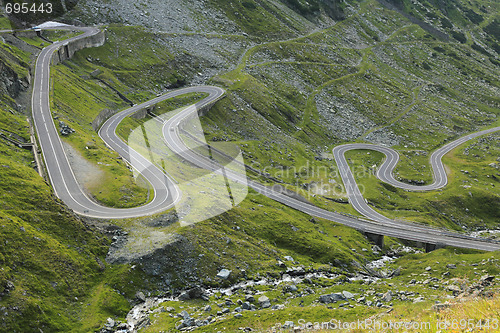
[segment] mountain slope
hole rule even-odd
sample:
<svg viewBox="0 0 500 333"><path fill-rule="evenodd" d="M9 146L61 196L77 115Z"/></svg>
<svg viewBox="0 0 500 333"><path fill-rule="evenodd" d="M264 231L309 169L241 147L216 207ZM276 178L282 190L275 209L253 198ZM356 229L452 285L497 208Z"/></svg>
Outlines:
<svg viewBox="0 0 500 333"><path fill-rule="evenodd" d="M311 30L318 24L328 24L344 17L343 6L340 1L328 1L314 0L309 2L294 0L239 0L230 2L214 0L200 1L182 0L130 2L115 0L103 3L96 1L81 1L73 11L66 15L66 19L76 19L88 24L103 23L125 23L133 25L139 25L156 30L171 33L192 32L197 33L240 34L244 33L256 38L279 38L290 37Z"/></svg>
<svg viewBox="0 0 500 333"><path fill-rule="evenodd" d="M131 3L116 0L104 2L82 1L63 19L87 24L107 23L107 43L102 47L83 50L53 69L53 111L78 131L66 139L88 164L111 169L107 191L98 186L86 188L97 199L108 204L133 205L147 199L147 188L132 182L132 172L99 142L91 125L97 114L106 109L116 110L149 99L166 90L190 84L210 83L227 88L228 97L216 104L201 121L207 138L213 143L230 141L242 148L246 163L274 177L274 181L249 172L249 176L271 185L279 183L317 205L348 214L358 214L347 204L341 180L330 155L333 144L364 141L392 145L404 155L396 176L408 182L430 182L427 160L430 151L461 134L497 124L500 104L498 50L498 5L488 2L405 2L399 13L373 0L335 4L325 1L180 1ZM162 312L172 306L181 315L183 308L204 320L211 316L215 323L202 329L240 328L242 322L235 318L238 300L252 293L258 312L243 312L245 324L262 329L277 322L307 316L320 318L365 316L381 313L392 304L381 299L394 282L399 293L394 303L400 313L422 307L411 303L421 293L426 307L451 295L447 286L466 274L473 281L475 265L482 265L486 273L498 274L496 259L488 261L490 254L445 249L429 254L406 255L398 240L387 239L383 250L372 246L364 235L352 229L309 217L252 192L244 202L233 210L193 226L180 228L174 212L141 219L108 222L79 220L58 203L50 189L31 168L31 154L1 140L2 215L1 280L5 331L92 331L104 326L108 317L123 321L128 310L147 296L179 296L181 289L193 287L216 288L209 301L166 302L155 312L144 311L141 321L154 323L148 331L174 330L181 320ZM498 228L498 154L498 135L490 135L467 144L445 158L451 178L449 187L436 193L410 193L382 185L373 176L373 168L382 161L380 154L354 151L348 156L369 203L387 216L470 232L475 229ZM21 95L12 92L29 88L30 55L7 42L0 44L8 78L2 77L2 130L28 140ZM404 257L389 268L402 266L400 278L380 279L380 274L360 267L381 256L381 252ZM349 312L337 304L319 305L320 294L349 290L381 307L349 299ZM228 295L219 288L265 278L284 287L283 293L267 283ZM129 120L120 131L125 140L129 130L143 126L151 118ZM266 294L273 305L283 304L287 311L260 308L258 297ZM433 265L428 277L408 288L412 276ZM197 98L192 96L160 105L171 110ZM87 226L96 225L111 231L112 245L98 232ZM232 271L227 281L215 277L223 267ZM444 265L452 261L460 266L456 273ZM445 40L421 22L451 37ZM26 40L39 47L42 40ZM360 272L379 277L361 278ZM219 314L227 305L230 314ZM201 311L208 304L212 310Z"/></svg>
<svg viewBox="0 0 500 333"><path fill-rule="evenodd" d="M105 259L110 242L106 236L107 225L99 223L98 228L74 215L54 194L52 188L35 170L36 166L32 150L20 147L24 145L29 149L30 135L26 106L29 102L29 92L31 63L37 50L18 37L3 35L0 45L0 65L2 69L0 77L0 271L0 330L7 332L65 332L74 331L87 332L98 328L110 316L123 316L132 305L137 288L146 286L143 273L129 269L129 265L106 265ZM33 37L25 40L38 44L44 41Z"/></svg>

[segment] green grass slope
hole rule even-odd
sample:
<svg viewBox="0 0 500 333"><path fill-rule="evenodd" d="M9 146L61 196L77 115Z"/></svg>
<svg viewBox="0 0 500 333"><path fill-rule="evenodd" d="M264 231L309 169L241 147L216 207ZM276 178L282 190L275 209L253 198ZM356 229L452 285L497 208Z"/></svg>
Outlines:
<svg viewBox="0 0 500 333"><path fill-rule="evenodd" d="M448 141L471 132L497 124L499 112L497 54L488 57L472 45L456 41L442 42L398 13L385 8L375 1L365 1L360 4L357 12L332 27L298 39L260 44L248 50L235 70L214 78L213 83L224 85L228 90L228 98L217 105L204 120L205 132L215 140L222 139L239 143L249 163L283 181L297 192L306 191L313 196L315 189L322 186L329 190L326 196L334 200L345 195L335 164L328 160L332 146L340 143L365 141L393 146L404 155L395 175L404 181L432 181L427 159L431 152ZM499 216L487 207L495 206L499 197L495 184L495 169L486 166L495 162L496 145L489 145L481 165L470 166L457 152L455 161L448 164L451 174L450 185L440 193L410 193L396 190L398 200L374 178L370 169L381 160L353 158L353 168L364 169L361 175L368 199L381 211L396 218L448 227L456 230L487 225L495 228ZM457 175L468 166L484 176L486 181L474 183L470 195L464 189L464 181ZM475 210L483 208L489 213L471 214L455 209L458 202L462 209ZM348 212L341 203L329 203L326 207ZM467 207L461 206L466 202L457 193L468 194ZM259 126L237 126L250 120ZM266 134L263 142L258 142L262 132ZM492 205L479 205L483 199ZM488 10L488 15L494 16L494 12ZM432 12L438 9L427 6Z"/></svg>
<svg viewBox="0 0 500 333"><path fill-rule="evenodd" d="M130 306L128 300L114 291L103 282L120 276L122 267L108 268L104 261L109 241L98 232L86 226L55 197L49 185L33 170L32 153L0 139L0 197L0 284L1 330L12 332L33 332L41 330L48 332L72 331L85 332L78 320L87 318L78 318L84 304L98 302L92 305L92 321L100 324L109 316L120 314ZM9 114L2 107L0 114L3 124L9 125L10 132L26 137L27 133L25 117ZM122 306L114 309L112 301ZM92 291L98 287L103 291ZM128 294L131 300L134 294ZM103 296L105 290L109 295Z"/></svg>
<svg viewBox="0 0 500 333"><path fill-rule="evenodd" d="M241 147L246 163L282 181L283 185L323 208L356 215L345 199L345 192L330 150L334 145L347 142L379 142L394 146L404 155L396 175L405 181L431 181L427 159L431 151L459 135L498 124L499 106L498 53L492 43L498 36L496 7L489 8L480 1L457 2L446 13L428 4L430 23L449 27L443 30L455 38L446 43L374 0L349 3L345 20L302 37L317 21L316 11L326 13L327 1L264 1L208 2L252 36L191 33L159 33L132 26L112 25L107 28L107 43L102 47L83 50L70 60L53 68L52 105L55 116L77 131L63 140L102 172L105 187L89 184L87 190L99 201L114 207L131 207L148 201L148 189L133 177L126 165L104 146L90 124L103 109L119 110L128 106L116 91L137 104L167 90L196 82L205 68L215 68L209 82L227 88L228 94L202 120L207 139L214 143L229 141ZM4 331L64 331L87 332L100 329L108 316L122 321L133 303L136 290L155 295L194 285L227 286L247 279L276 278L286 272L276 264L288 254L308 272L326 271L337 275L336 279L315 279L298 283L298 294L260 285L252 290L267 294L274 304L285 304L286 310L262 310L242 317L222 316L202 331L234 331L245 325L264 330L277 323L304 317L348 320L382 313L386 309L351 303L347 307L318 305L317 299L320 294L345 290L368 295L371 302L392 288L407 289L413 299L422 294L427 299L421 306L400 298L393 303L397 315L420 310L450 295L444 284L445 262L463 262L450 278L476 278L472 264L482 265L490 254L444 249L433 253L404 256L389 268L401 267L402 275L390 281L381 279L371 286L345 278L355 271L353 261L364 264L378 257L365 237L353 229L302 214L251 191L242 203L226 213L185 228L163 215L111 222L128 233L116 238L108 254L110 242L70 213L55 197L46 183L32 169L32 155L0 139L0 205L0 263L0 314ZM409 193L382 184L373 177L373 169L382 161L380 154L365 151L351 152L348 156L369 203L386 216L459 230L498 227L498 180L498 134L471 141L445 157L451 183L445 190L428 193ZM6 93L2 95L0 130L28 138L25 120L14 111L17 102ZM30 55L1 43L2 61L22 79L27 79ZM219 65L180 42L200 40L208 44L237 43L231 50L216 50L226 63ZM216 314L222 293L208 301L168 302L178 312L185 308L201 317ZM151 314L152 326L144 331L173 331L179 320L168 313ZM436 288L408 284L415 275L426 274L441 280ZM118 132L125 140L132 129L144 124L146 120L127 119ZM196 100L201 96L187 96L163 104L160 113ZM213 278L222 267L232 270L231 278L223 283ZM499 272L494 261L481 268L492 275ZM272 186L274 182L249 172L250 176ZM299 21L291 22L291 11L305 15ZM229 297L234 303L245 295L241 291ZM213 309L206 315L200 310L209 303ZM388 239L385 250L398 241ZM471 11L483 13L481 22ZM436 266L432 272L422 273L430 265ZM115 265L105 264L105 257Z"/></svg>
<svg viewBox="0 0 500 333"><path fill-rule="evenodd" d="M110 243L101 230L91 227L76 216L55 196L50 185L43 180L34 169L35 165L33 153L16 145L2 137L0 143L0 330L6 332L88 332L100 328L108 317L123 318L133 302L137 289L145 286L143 272L130 270L129 265L109 265L104 262ZM18 111L21 107L7 90L2 92L0 103L0 131L5 137L22 142L29 142L30 138L27 116ZM28 71L29 55L12 45L2 44L14 57L7 58L3 53L0 59L5 65L3 74L12 75L10 80L21 79Z"/></svg>

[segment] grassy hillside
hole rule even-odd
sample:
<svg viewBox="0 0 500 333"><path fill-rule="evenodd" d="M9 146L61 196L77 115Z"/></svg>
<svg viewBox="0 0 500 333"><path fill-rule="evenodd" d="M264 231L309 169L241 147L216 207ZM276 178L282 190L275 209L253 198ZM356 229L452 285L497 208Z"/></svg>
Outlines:
<svg viewBox="0 0 500 333"><path fill-rule="evenodd" d="M4 239L2 250L2 297L0 303L5 306L3 328L7 330L29 332L40 328L45 331L90 331L102 326L107 317L122 319L130 307L138 290L157 292L161 285L155 278L144 280L144 272L149 273L147 261L140 262L141 270L131 270L128 265L108 265L104 261L110 241L75 217L53 194L49 185L42 180L33 169L32 153L2 141L2 212ZM195 281L207 274L215 275L221 265L237 270L243 261L251 274L266 274L274 269L276 254L297 256L312 267L336 260L347 264L351 261L350 247L355 246L359 249L370 246L361 235L347 228L331 225L323 221L311 228L308 217L287 208L285 217L281 206L254 193L241 206L230 213L194 227L177 230L179 235L194 244L193 253L200 273L193 274ZM126 104L118 99L110 88L101 84L89 74L97 69L90 57L80 54L75 59L55 68L52 73L54 79L52 105L56 120L62 120L77 131L65 139L90 162L102 168L111 163L113 156L98 141L89 124L103 107L121 108ZM121 90L131 99L153 96L126 86L129 68L98 66L102 72L99 77ZM29 139L27 124L24 117L5 103L2 110L2 130L21 139ZM134 238L134 228L145 221L114 222L125 227ZM187 257L181 257L169 264L162 273L167 276L175 271L175 264L182 264ZM113 169L123 176L115 182L123 186L123 177L131 177L128 171L119 163ZM229 251L225 245L214 241L222 235L235 240ZM173 274L172 281L179 287L189 283L185 276ZM265 211L254 212L253 207L255 203L275 207ZM11 52L22 55L28 62L30 57L13 46L8 46ZM311 231L322 239L311 247ZM249 221L235 231L234 223L241 220ZM99 194L112 196L116 191L107 192L99 187ZM250 247L261 254L249 256L247 251ZM17 61L20 75L27 71ZM325 230L336 229L334 237ZM5 101L12 102L12 98L5 93ZM292 238L287 233L297 227ZM337 235L344 235L344 241L337 240ZM114 202L112 197L101 201ZM224 253L219 259L214 253ZM290 241L301 245L292 247ZM102 229L107 224L97 223ZM257 248L256 243L266 241ZM282 220L277 226L276 218ZM194 267L188 267L190 273Z"/></svg>
<svg viewBox="0 0 500 333"><path fill-rule="evenodd" d="M330 28L299 39L262 44L248 50L237 68L214 79L214 83L226 85L230 97L217 105L205 119L205 131L216 139L223 138L239 143L252 164L283 180L298 192L327 184L332 199L342 197L341 181L335 166L327 158L333 145L344 142L372 142L394 146L405 156L396 171L399 178L406 181L431 181L431 175L427 160L431 152L448 141L476 130L497 124L498 110L499 68L493 58L481 57L481 53L469 45L440 41L396 12L387 9L374 1L362 2L356 14ZM371 167L381 162L374 152L366 159L360 160L361 153L352 153L353 167L363 170L360 177L369 200L384 213L394 217L458 229L487 225L494 227L499 219L496 212L472 214L452 208L459 202L461 207L474 211L482 199L495 206L499 199L494 168L484 168L495 161L495 145L490 145L483 154L482 167L469 165L457 154L454 165L450 160L449 166L452 171L450 185L441 193L410 193L396 190L397 199L370 174ZM466 208L456 189L466 186L458 175L466 167L474 168L486 181L473 184ZM237 127L248 119L260 125ZM266 132L264 144L258 141L261 132ZM334 204L333 208L343 211L343 204ZM327 159L312 162L318 156ZM296 170L310 170L300 174Z"/></svg>
<svg viewBox="0 0 500 333"><path fill-rule="evenodd" d="M110 242L103 232L107 226L100 223L98 229L90 226L72 213L54 194L51 187L36 173L33 153L2 137L0 141L0 240L0 297L1 319L0 330L8 332L88 332L99 328L108 317L123 318L133 302L137 289L147 286L142 272L129 269L129 265L107 265L105 259ZM0 131L3 136L19 142L30 142L29 127L21 108L7 91L3 91L0 103ZM4 65L3 74L12 75L9 80L18 79L23 80L28 70L30 55L11 44L2 44L2 49L7 50L16 57L7 58L3 53L0 59Z"/></svg>
<svg viewBox="0 0 500 333"><path fill-rule="evenodd" d="M203 130L211 143L231 142L241 147L246 163L280 180L282 185L320 207L357 216L348 202L330 150L336 144L351 142L375 142L395 147L403 155L396 176L407 182L431 182L427 160L430 152L448 141L472 131L498 125L499 106L498 9L495 3L450 1L442 3L406 1L401 9L451 36L449 42L374 0L342 3L322 1L207 1L202 16L197 5L189 4L191 19L166 20L185 23L179 28L151 30L123 23L155 22L156 13L146 4L99 3L101 11L84 11L90 3L83 1L66 17L78 17L87 22L116 22L106 27L106 45L77 52L74 58L53 68L51 98L54 116L77 131L63 140L95 173L94 180L84 185L95 199L109 206L132 207L151 199L147 187L101 142L91 124L103 109L118 111L133 103L143 102L167 90L206 82L226 88L228 94L202 120ZM114 221L82 221L55 198L49 186L33 171L32 154L0 139L0 207L0 310L2 331L98 331L109 317L122 322L141 291L147 296L177 296L180 290L200 285L214 289L208 300L168 301L144 314L151 324L144 332L175 331L183 309L198 320L214 321L198 331L237 331L241 326L261 330L299 318L348 321L373 316L435 320L465 313L460 305L438 315L428 310L436 301L444 302L488 274L498 275L498 254L442 249L429 254L404 252L399 240L387 239L384 249L373 248L364 235L353 229L302 214L251 191L243 202L228 212L191 226L181 227L174 212L138 219ZM380 183L372 173L383 157L378 153L363 151L350 152L348 157L369 203L386 216L470 232L475 229L498 228L500 196L498 188L499 136L494 134L468 142L444 158L451 179L446 189L430 193L409 193ZM30 138L20 100L1 85L0 130L22 141ZM0 43L0 57L10 81L29 82L29 66L34 57L8 43ZM356 298L326 305L319 302L320 295L344 291L352 292ZM157 113L168 111L200 99L199 95L189 95L163 103ZM151 119L127 119L118 130L123 139ZM401 257L374 271L361 268L384 254ZM266 278L271 284L255 284L223 294L219 288ZM235 311L250 293L257 311ZM496 313L487 299L477 302L484 311L483 320ZM170 172L182 172L191 167L174 160ZM257 298L265 295L276 308L262 308ZM483 288L480 297L490 297L496 290L495 284ZM232 271L227 281L215 277L223 267ZM249 171L249 176L271 186L276 183ZM399 276L379 277L399 268ZM38 46L43 42L35 38L24 42ZM169 11L182 15L184 8ZM390 289L394 298L384 297Z"/></svg>
<svg viewBox="0 0 500 333"><path fill-rule="evenodd" d="M255 285L236 289L232 295L216 294L207 301L194 300L182 302L170 301L159 304L150 313L151 326L142 332L173 331L183 321L171 315L185 311L193 318L201 322L207 318L214 318L210 325L201 327L197 331L206 332L221 331L234 332L247 327L259 332L274 330L279 331L287 331L294 327L301 328L308 322L317 332L328 332L327 326L320 326L333 320L332 324L347 323L369 320L386 326L391 322L421 322L430 323L430 329L414 329L419 332L437 332L437 322L471 320L476 324L486 324L486 320L494 321L497 316L498 298L492 295L498 294L497 282L487 283L481 281L482 276L495 276L498 272L498 253L494 255L468 251L459 251L451 249L441 249L428 254L418 253L405 255L385 266L382 271L400 270L401 275L387 279L366 280L362 278L350 279L351 276L338 275L336 279L324 279L314 278L295 281L283 281L277 286ZM318 302L320 295L332 293L344 293L346 291L352 294L351 298L327 304ZM256 306L256 311L243 311L239 317L237 308L250 295L255 295L255 301L249 301ZM359 329L345 330L351 332L398 332L398 329L391 330L386 328L375 329L360 325ZM280 304L280 308L270 309L262 308L257 299L263 295L267 296L273 305ZM228 308L232 311L224 315L223 308ZM442 310L436 310L435 304L440 305ZM294 285L298 290L289 288Z"/></svg>
<svg viewBox="0 0 500 333"><path fill-rule="evenodd" d="M0 306L2 310L2 330L13 332L33 332L39 329L47 332L79 330L80 324L74 321L83 304L89 302L115 301L126 308L130 305L125 298L104 285L104 281L117 278L125 267L109 267L103 262L109 242L102 234L84 224L55 197L50 186L33 170L33 154L0 138L0 177L1 181L0 218L0 264ZM0 110L2 127L1 132L6 133L3 126L7 127L11 136L18 135L23 138L28 138L27 123L24 116L10 114L8 107L3 106ZM96 323L119 310L99 304L92 304L92 312ZM100 291L93 290L100 287Z"/></svg>

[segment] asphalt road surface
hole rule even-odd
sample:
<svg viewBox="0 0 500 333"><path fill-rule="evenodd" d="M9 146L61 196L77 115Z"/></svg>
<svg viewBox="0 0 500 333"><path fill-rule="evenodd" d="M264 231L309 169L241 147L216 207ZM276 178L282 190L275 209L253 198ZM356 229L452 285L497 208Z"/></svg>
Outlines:
<svg viewBox="0 0 500 333"><path fill-rule="evenodd" d="M427 243L492 251L500 250L500 244L451 232L447 230L424 226L411 223L391 220L374 211L366 204L365 200L361 195L343 155L343 151L353 149L364 149L368 146L376 150L396 153L384 163L386 164L400 157L393 149L371 145L344 145L335 150L338 156L339 152L346 163L342 167L344 171L342 178L347 186L350 200L358 203L357 207L361 207L361 213L374 220L372 221L356 218L325 210L286 195L269 187L247 179L245 175L238 174L226 168L226 176L235 182L246 183L256 191L272 199L312 216L323 218L367 232ZM164 123L163 134L165 142L173 152L195 165L222 175L221 166L212 160L189 149L184 143L179 134L179 126L194 116L197 111L196 107L190 106ZM433 165L439 166L442 157L446 152L463 143L463 139L459 139L445 146L433 154ZM496 131L492 129L467 136L468 139L474 137ZM446 185L446 178L443 185L442 180L434 184L436 188ZM383 173L393 169L385 167L381 169ZM408 185L395 181L398 185L406 187ZM352 196L357 189L358 195ZM393 173L389 172L390 176L385 178L391 178ZM211 87L215 89L221 88Z"/></svg>
<svg viewBox="0 0 500 333"><path fill-rule="evenodd" d="M92 217L108 219L138 217L162 212L172 207L180 199L181 194L171 179L152 163L126 145L116 134L117 125L126 117L140 110L167 99L189 93L197 92L208 93L208 97L182 111L164 123L163 132L165 143L178 155L201 168L222 174L222 169L219 164L189 149L184 143L179 133L179 129L183 122L195 115L199 109L219 99L224 93L223 88L204 86L192 87L176 90L116 114L105 122L98 133L108 146L118 152L122 158L137 168L152 185L154 189L154 199L144 206L127 209L120 209L105 207L91 200L84 192L75 177L66 156L50 112L49 103L50 64L53 52L64 43L69 41L54 43L42 50L37 60L32 101L33 117L50 179L57 196L78 214ZM500 243L470 237L445 230L392 220L381 215L371 209L360 194L357 185L343 156L344 152L351 149L368 149L358 145L346 145L335 148L334 153L351 201L358 211L373 220L360 219L325 210L293 198L262 184L247 179L246 175L236 173L228 169L224 170L227 178L242 184L247 184L256 191L272 199L312 216L322 218L367 232L427 243L491 251L500 250ZM448 151L473 137L498 130L498 128L473 134L448 144L433 154L431 160L435 173L435 181L432 189L446 185L446 175L440 159ZM411 185L401 183L392 178L392 171L399 158L398 154L391 149L379 146L367 145L372 149L381 151L389 157L377 173L381 179L396 186L411 189ZM94 28L77 28L85 33L71 39L84 38L99 31Z"/></svg>
<svg viewBox="0 0 500 333"><path fill-rule="evenodd" d="M377 178L395 187L411 191L427 191L439 189L447 185L447 177L444 166L442 162L442 157L455 148L469 140L486 134L495 132L500 130L500 127L493 128L470 134L453 141L447 144L433 152L430 158L430 164L432 168L434 181L432 184L419 186L404 183L394 179L393 172L399 160L399 154L394 150L384 146L369 144L349 144L338 146L333 149L333 154L336 162L350 202L359 213L371 219L388 225L401 224L382 215L368 205L359 188L351 171L345 156L346 151L361 149L378 151L382 153L386 156L385 160L379 168L376 173Z"/></svg>
<svg viewBox="0 0 500 333"><path fill-rule="evenodd" d="M147 204L140 207L125 209L112 208L103 206L89 198L77 181L66 155L57 130L51 115L49 98L50 76L50 67L53 54L62 44L93 35L100 31L95 28L86 28L66 27L66 29L77 29L83 31L83 34L62 42L55 43L43 49L37 59L35 70L35 75L32 99L32 107L33 117L45 163L50 180L56 194L70 208L76 213L90 217L111 219L139 217L162 212L171 208L180 197L180 193L172 180L157 167L145 158L131 149L120 139L116 135L114 131L115 127L110 131L111 127L126 116L138 111L147 105L161 101L183 93L184 92L174 92L157 98L153 101L135 106L116 115L108 120L101 129L100 134L108 146L117 151L124 160L136 166L140 166L139 172L150 182L154 191L154 198Z"/></svg>

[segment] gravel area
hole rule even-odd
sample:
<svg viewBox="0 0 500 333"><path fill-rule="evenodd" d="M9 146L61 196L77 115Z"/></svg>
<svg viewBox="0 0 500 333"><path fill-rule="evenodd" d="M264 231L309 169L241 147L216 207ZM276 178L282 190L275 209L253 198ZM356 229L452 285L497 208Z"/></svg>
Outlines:
<svg viewBox="0 0 500 333"><path fill-rule="evenodd" d="M69 144L63 141L63 145L65 150L66 155L71 165L76 178L79 184L83 186L83 188L87 188L91 186L96 183L100 182L103 175L103 171L98 168L95 164L82 157L80 153Z"/></svg>
<svg viewBox="0 0 500 333"><path fill-rule="evenodd" d="M316 103L319 113L324 121L324 125L337 137L343 140L352 141L360 137L363 133L378 125L363 115L357 107L345 99L330 95L327 91L323 91L316 96Z"/></svg>
<svg viewBox="0 0 500 333"><path fill-rule="evenodd" d="M133 1L119 0L101 1L89 0L87 1L81 1L68 18L77 17L88 24L111 23L118 22L133 25L138 25L158 31L171 33L190 32L199 32L208 33L213 32L229 34L237 34L241 33L237 27L232 21L228 20L224 14L208 6L208 2L203 0L199 1L191 0L146 0Z"/></svg>

